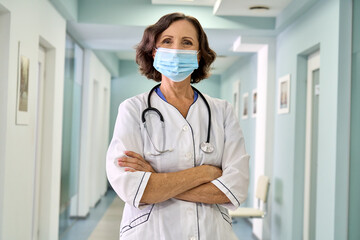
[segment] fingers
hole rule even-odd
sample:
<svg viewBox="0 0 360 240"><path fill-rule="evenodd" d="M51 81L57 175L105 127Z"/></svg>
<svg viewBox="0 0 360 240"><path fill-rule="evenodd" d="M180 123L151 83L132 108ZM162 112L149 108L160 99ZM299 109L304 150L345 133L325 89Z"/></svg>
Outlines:
<svg viewBox="0 0 360 240"><path fill-rule="evenodd" d="M140 160L135 158L125 157L121 157L123 158L119 158L118 161L119 166L124 167L129 167L135 169L139 171L141 171L145 169L144 163Z"/></svg>
<svg viewBox="0 0 360 240"><path fill-rule="evenodd" d="M131 151L125 151L124 154L125 152L126 156L139 159L139 160L143 160L144 161L143 157L139 154L135 152Z"/></svg>
<svg viewBox="0 0 360 240"><path fill-rule="evenodd" d="M139 154L135 152L131 151L126 151L124 152L126 156L124 156L118 159L118 165L126 168L125 171L131 171L129 172L140 171L151 172L155 173L155 172L151 165Z"/></svg>
<svg viewBox="0 0 360 240"><path fill-rule="evenodd" d="M125 168L125 171L128 172L136 172L136 170L131 168Z"/></svg>

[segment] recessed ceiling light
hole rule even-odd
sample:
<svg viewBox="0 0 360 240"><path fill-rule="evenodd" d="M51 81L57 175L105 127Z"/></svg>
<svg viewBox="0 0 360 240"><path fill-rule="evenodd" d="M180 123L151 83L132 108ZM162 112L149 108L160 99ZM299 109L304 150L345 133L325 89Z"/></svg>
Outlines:
<svg viewBox="0 0 360 240"><path fill-rule="evenodd" d="M264 6L258 5L260 6L255 6L249 7L249 10L264 11L266 11L270 9L269 7L265 6Z"/></svg>

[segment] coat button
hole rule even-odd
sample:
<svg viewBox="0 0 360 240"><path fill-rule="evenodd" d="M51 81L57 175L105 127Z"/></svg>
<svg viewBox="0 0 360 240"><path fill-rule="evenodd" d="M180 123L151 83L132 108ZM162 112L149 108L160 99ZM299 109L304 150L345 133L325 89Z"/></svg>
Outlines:
<svg viewBox="0 0 360 240"><path fill-rule="evenodd" d="M189 160L190 159L192 158L192 154L193 153L189 152L185 155L185 158Z"/></svg>
<svg viewBox="0 0 360 240"><path fill-rule="evenodd" d="M188 131L189 127L186 125L184 126L183 126L182 130L184 131Z"/></svg>

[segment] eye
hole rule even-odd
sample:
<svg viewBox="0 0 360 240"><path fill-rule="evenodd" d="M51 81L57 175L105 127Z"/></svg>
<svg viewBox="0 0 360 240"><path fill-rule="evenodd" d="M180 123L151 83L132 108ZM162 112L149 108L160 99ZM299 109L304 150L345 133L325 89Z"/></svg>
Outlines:
<svg viewBox="0 0 360 240"><path fill-rule="evenodd" d="M191 46L193 45L192 41L188 40L184 40L183 43L184 45Z"/></svg>
<svg viewBox="0 0 360 240"><path fill-rule="evenodd" d="M161 43L164 44L170 44L171 43L171 39L170 38L167 38L163 39Z"/></svg>

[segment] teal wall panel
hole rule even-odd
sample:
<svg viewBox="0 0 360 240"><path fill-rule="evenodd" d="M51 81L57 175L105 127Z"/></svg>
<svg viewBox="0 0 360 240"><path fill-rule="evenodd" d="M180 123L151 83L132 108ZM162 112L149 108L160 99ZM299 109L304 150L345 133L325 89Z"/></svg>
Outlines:
<svg viewBox="0 0 360 240"><path fill-rule="evenodd" d="M257 88L257 54L249 54L249 56L243 57L237 61L228 69L225 72L221 77L221 98L233 103L233 85L236 81L240 81L240 98L239 121L244 134L246 149L250 157L250 179L249 186L248 197L246 201L242 206L253 206L253 200L254 184L253 177L254 171L255 149L255 138L256 118L253 118L251 112L249 112L248 119L242 119L241 114L243 110L243 104L242 97L244 93L249 93L248 104L248 109L251 110L253 107L251 99L252 95L252 91Z"/></svg>
<svg viewBox="0 0 360 240"><path fill-rule="evenodd" d="M300 129L296 128L302 125L296 117L305 115L304 106L299 101L306 101L304 92L305 80L297 77L303 75L298 71L304 71L303 61L300 57L306 51L320 45L321 64L320 77L321 93L320 97L318 159L317 218L317 239L334 239L334 233L328 229L334 229L336 160L336 145L338 73L339 27L339 1L332 0L328 1L320 1L277 36L276 71L277 79L287 74L291 74L290 93L290 114L275 115L274 160L273 168L274 196L272 207L272 234L271 239L285 240L290 239L302 239L302 220L303 199L301 199L303 190L303 159L298 159L299 148L304 140L304 134L305 128Z"/></svg>
<svg viewBox="0 0 360 240"><path fill-rule="evenodd" d="M78 0L49 0L59 11L65 19L72 21L77 21L78 17Z"/></svg>

